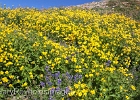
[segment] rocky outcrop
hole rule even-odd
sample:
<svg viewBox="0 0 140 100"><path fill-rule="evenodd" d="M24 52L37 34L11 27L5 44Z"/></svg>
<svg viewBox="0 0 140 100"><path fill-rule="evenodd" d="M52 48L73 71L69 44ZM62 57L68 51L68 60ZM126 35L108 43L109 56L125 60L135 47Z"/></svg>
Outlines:
<svg viewBox="0 0 140 100"><path fill-rule="evenodd" d="M96 2L92 2L79 5L76 5L76 7L86 8L90 9L95 8L103 8L108 7L106 5L108 1L109 0L101 0L103 1Z"/></svg>

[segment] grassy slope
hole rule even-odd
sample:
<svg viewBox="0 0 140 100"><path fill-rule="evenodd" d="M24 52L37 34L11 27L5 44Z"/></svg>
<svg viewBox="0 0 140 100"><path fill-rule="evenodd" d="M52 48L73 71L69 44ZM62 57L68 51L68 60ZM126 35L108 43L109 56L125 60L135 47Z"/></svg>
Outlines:
<svg viewBox="0 0 140 100"><path fill-rule="evenodd" d="M127 16L132 18L138 21L140 21L140 0L110 0L107 5L108 7L113 8L114 12L118 12L126 15Z"/></svg>
<svg viewBox="0 0 140 100"><path fill-rule="evenodd" d="M82 4L81 6L77 6L79 7L92 9L97 11L101 13L101 14L108 13L108 14L113 13L117 13L115 12L120 13L126 15L127 17L131 17L131 18L140 22L140 0L100 0L102 1L97 3L101 4L99 5L103 5L100 3L102 2L103 4L103 1L106 3L106 7L105 8L101 6L99 7L94 7L96 6L92 3L90 3ZM89 7L86 6L89 5Z"/></svg>

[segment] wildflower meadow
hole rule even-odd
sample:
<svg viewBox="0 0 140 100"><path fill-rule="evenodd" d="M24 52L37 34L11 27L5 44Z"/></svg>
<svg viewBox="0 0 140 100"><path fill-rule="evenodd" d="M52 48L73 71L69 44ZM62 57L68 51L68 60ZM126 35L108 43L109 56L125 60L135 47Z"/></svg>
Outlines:
<svg viewBox="0 0 140 100"><path fill-rule="evenodd" d="M8 8L0 8L0 96L1 100L7 100L7 98L16 98L20 100L24 97L28 100L136 100L137 97L140 96L140 23L124 15L118 13L106 14L101 15L93 10L82 9L74 8L57 8L43 9L41 10L33 8L16 8L12 9ZM11 93L10 89L11 90L15 90L17 93Z"/></svg>

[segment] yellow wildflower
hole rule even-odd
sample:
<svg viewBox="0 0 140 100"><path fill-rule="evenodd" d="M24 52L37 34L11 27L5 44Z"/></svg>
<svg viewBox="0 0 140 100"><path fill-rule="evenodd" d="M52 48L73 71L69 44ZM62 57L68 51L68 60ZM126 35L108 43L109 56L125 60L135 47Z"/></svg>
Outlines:
<svg viewBox="0 0 140 100"><path fill-rule="evenodd" d="M86 75L84 76L88 78L89 77L87 73Z"/></svg>
<svg viewBox="0 0 140 100"><path fill-rule="evenodd" d="M132 90L136 90L136 89L134 85L131 85Z"/></svg>
<svg viewBox="0 0 140 100"><path fill-rule="evenodd" d="M20 70L23 70L24 66L22 66L21 65Z"/></svg>
<svg viewBox="0 0 140 100"><path fill-rule="evenodd" d="M75 91L70 91L72 92L68 93L69 96L73 96L75 93Z"/></svg>
<svg viewBox="0 0 140 100"><path fill-rule="evenodd" d="M46 56L47 54L47 52L42 52L42 55Z"/></svg>
<svg viewBox="0 0 140 100"><path fill-rule="evenodd" d="M5 78L2 78L2 81L5 83L9 82L8 81L7 77L3 77Z"/></svg>
<svg viewBox="0 0 140 100"><path fill-rule="evenodd" d="M42 59L44 57L40 56L39 59Z"/></svg>
<svg viewBox="0 0 140 100"><path fill-rule="evenodd" d="M33 75L30 75L30 78L33 79Z"/></svg>
<svg viewBox="0 0 140 100"><path fill-rule="evenodd" d="M60 100L64 100L64 96L63 98Z"/></svg>
<svg viewBox="0 0 140 100"><path fill-rule="evenodd" d="M32 61L31 64L35 64L35 61Z"/></svg>
<svg viewBox="0 0 140 100"><path fill-rule="evenodd" d="M95 90L91 90L90 92L93 96L95 94Z"/></svg>
<svg viewBox="0 0 140 100"><path fill-rule="evenodd" d="M20 80L17 80L17 83L20 83Z"/></svg>
<svg viewBox="0 0 140 100"><path fill-rule="evenodd" d="M22 83L22 87L26 87L28 84L26 81L23 85Z"/></svg>
<svg viewBox="0 0 140 100"><path fill-rule="evenodd" d="M93 74L89 74L89 77L93 77Z"/></svg>
<svg viewBox="0 0 140 100"><path fill-rule="evenodd" d="M14 78L14 75L10 75L9 78L12 79Z"/></svg>
<svg viewBox="0 0 140 100"><path fill-rule="evenodd" d="M78 84L74 84L74 86L77 90L79 86Z"/></svg>
<svg viewBox="0 0 140 100"><path fill-rule="evenodd" d="M6 71L5 70L5 74L8 74L10 72Z"/></svg>
<svg viewBox="0 0 140 100"><path fill-rule="evenodd" d="M0 82L0 86L2 83L3 82Z"/></svg>
<svg viewBox="0 0 140 100"><path fill-rule="evenodd" d="M128 100L129 98L129 96L125 96L126 99Z"/></svg>
<svg viewBox="0 0 140 100"><path fill-rule="evenodd" d="M77 94L80 98L82 96L82 92L78 91Z"/></svg>
<svg viewBox="0 0 140 100"><path fill-rule="evenodd" d="M65 60L65 63L68 64L68 60Z"/></svg>
<svg viewBox="0 0 140 100"><path fill-rule="evenodd" d="M82 89L84 90L81 90L84 96L86 96L88 91L87 89Z"/></svg>
<svg viewBox="0 0 140 100"><path fill-rule="evenodd" d="M124 89L122 88L124 87L120 86L120 90Z"/></svg>
<svg viewBox="0 0 140 100"><path fill-rule="evenodd" d="M40 77L43 78L43 74L40 74Z"/></svg>
<svg viewBox="0 0 140 100"><path fill-rule="evenodd" d="M11 84L9 84L9 87L13 87L13 85Z"/></svg>
<svg viewBox="0 0 140 100"><path fill-rule="evenodd" d="M0 71L0 75L3 75L5 73L2 71Z"/></svg>
<svg viewBox="0 0 140 100"><path fill-rule="evenodd" d="M86 86L86 84L82 83L81 86L83 88L87 87Z"/></svg>

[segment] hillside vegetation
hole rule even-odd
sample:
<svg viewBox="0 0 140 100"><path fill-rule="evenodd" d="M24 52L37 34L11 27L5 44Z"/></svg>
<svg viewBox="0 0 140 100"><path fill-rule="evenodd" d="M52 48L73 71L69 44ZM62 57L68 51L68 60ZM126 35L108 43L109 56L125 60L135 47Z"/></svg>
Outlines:
<svg viewBox="0 0 140 100"><path fill-rule="evenodd" d="M95 2L87 3L75 6L71 6L74 7L78 7L86 9L92 9L97 11L102 14L106 13L110 14L111 13L120 13L126 15L128 17L130 17L135 20L140 21L140 0L102 0L98 2Z"/></svg>
<svg viewBox="0 0 140 100"><path fill-rule="evenodd" d="M41 10L32 8L18 8L12 9L4 8L0 8L0 88L1 92L0 95L0 99L4 100L9 99L13 99L14 100L18 98L21 99L33 100L37 99L42 100L137 100L140 95L140 33L140 23L135 20L124 15L118 14L120 13L101 14L90 9L72 8L55 8L45 9ZM10 91L15 89L17 93Z"/></svg>
<svg viewBox="0 0 140 100"><path fill-rule="evenodd" d="M132 18L133 19L140 21L140 1L138 0L110 0L107 4L108 7L113 8L114 12L118 12L123 14L127 16Z"/></svg>

